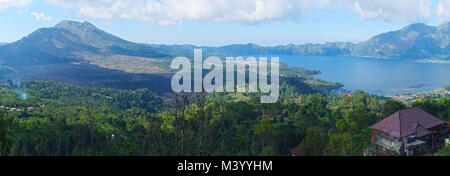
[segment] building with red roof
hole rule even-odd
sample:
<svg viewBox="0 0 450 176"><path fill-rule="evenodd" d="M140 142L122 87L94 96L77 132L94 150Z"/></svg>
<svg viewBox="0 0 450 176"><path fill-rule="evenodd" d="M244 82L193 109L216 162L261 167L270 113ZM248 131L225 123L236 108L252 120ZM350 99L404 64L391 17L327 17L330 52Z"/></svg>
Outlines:
<svg viewBox="0 0 450 176"><path fill-rule="evenodd" d="M372 142L384 153L397 153L400 155L417 155L422 154L427 151L433 152L445 145L445 139L448 133L448 126L447 122L440 120L427 112L419 108L411 108L398 111L386 118L371 126L374 131L372 138Z"/></svg>
<svg viewBox="0 0 450 176"><path fill-rule="evenodd" d="M300 145L296 147L291 149L292 150L289 150L292 156L301 156L300 150L301 151Z"/></svg>

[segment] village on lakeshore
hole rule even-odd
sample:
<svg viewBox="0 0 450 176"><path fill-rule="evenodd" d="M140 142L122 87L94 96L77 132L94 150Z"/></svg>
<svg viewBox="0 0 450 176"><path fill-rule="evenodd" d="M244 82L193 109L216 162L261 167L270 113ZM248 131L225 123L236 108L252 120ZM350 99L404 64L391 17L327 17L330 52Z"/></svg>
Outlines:
<svg viewBox="0 0 450 176"><path fill-rule="evenodd" d="M443 97L450 97L450 85L449 87L441 88L439 88L433 91L429 92L418 93L412 94L403 94L401 95L387 96L395 100L400 101L407 103L413 102L418 99L427 97L431 98L435 98L437 99Z"/></svg>

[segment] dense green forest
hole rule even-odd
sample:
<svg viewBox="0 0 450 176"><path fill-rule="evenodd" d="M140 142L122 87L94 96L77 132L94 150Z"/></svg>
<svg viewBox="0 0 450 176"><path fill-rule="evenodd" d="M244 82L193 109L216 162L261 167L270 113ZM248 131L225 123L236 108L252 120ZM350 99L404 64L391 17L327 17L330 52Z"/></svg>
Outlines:
<svg viewBox="0 0 450 176"><path fill-rule="evenodd" d="M294 80L287 79L281 87L281 97L279 103L269 104L260 104L258 96L246 95L213 93L209 95L203 94L177 95L170 101L164 101L157 95L146 89L130 90L121 90L106 88L79 87L50 81L32 81L16 84L9 82L0 86L0 155L50 156L59 155L69 156L88 155L143 155L147 156L168 155L231 155L244 156L274 155L279 156L290 155L289 150L300 145L301 155L361 155L366 148L370 146L369 137L371 132L367 127L396 111L407 107L404 103L374 96L358 90L349 95L324 95L306 87L300 90L292 87L299 87ZM439 99L424 98L414 102L412 106L420 107L446 121L450 121L450 98L443 97ZM441 154L445 154L450 149L443 149Z"/></svg>

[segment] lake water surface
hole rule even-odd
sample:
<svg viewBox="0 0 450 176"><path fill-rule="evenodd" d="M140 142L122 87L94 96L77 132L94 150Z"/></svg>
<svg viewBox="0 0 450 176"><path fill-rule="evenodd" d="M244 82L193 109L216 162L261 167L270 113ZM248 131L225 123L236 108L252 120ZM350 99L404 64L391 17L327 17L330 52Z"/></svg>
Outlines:
<svg viewBox="0 0 450 176"><path fill-rule="evenodd" d="M426 63L419 63L414 60L400 59L379 59L363 58L341 57L304 56L279 56L281 62L284 62L292 66L296 66L308 69L319 70L323 73L316 77L329 81L344 83L346 90L356 90L360 89L373 94L384 95L392 95L408 93L416 93L420 92L431 91L437 88L450 85L450 64Z"/></svg>

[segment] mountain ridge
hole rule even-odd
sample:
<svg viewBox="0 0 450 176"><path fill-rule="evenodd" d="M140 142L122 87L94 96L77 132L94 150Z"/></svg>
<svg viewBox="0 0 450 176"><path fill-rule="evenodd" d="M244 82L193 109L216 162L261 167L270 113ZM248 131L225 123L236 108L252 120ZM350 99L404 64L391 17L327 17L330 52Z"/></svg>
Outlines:
<svg viewBox="0 0 450 176"><path fill-rule="evenodd" d="M216 47L199 46L191 45L162 45L152 44L151 46L167 51L175 51L179 54L182 50L186 55L195 48L201 48L210 54L235 55L292 55L315 56L339 56L360 57L383 58L402 58L425 59L433 58L436 59L449 59L450 51L450 23L444 24L437 26L431 26L421 23L416 23L395 31L391 31L374 36L368 40L360 43L342 42L329 42L322 44L315 44L311 43L305 44L294 44L270 46L261 46L253 43L243 44L235 44Z"/></svg>
<svg viewBox="0 0 450 176"><path fill-rule="evenodd" d="M352 56L359 56L388 57L411 58L421 59L436 58L447 59L450 52L449 38L450 32L442 29L446 29L449 24L444 24L440 26L431 26L421 23L409 25L399 30L385 33L377 35L366 41L358 44L352 53Z"/></svg>
<svg viewBox="0 0 450 176"><path fill-rule="evenodd" d="M438 59L450 59L450 23L443 24L438 26L431 26L421 23L412 24L395 31L391 31L374 36L366 41L358 43L342 42L329 42L322 44L294 44L271 46L261 46L253 43L228 45L217 47L186 45L166 45L134 43L113 35L102 30L87 21L81 22L65 20L52 27L39 29L17 41L0 46L0 62L12 66L17 66L31 64L43 64L67 62L72 62L79 59L90 60L83 57L90 56L97 58L101 57L107 59L111 56L127 56L129 60L133 58L172 58L180 55L191 56L194 48L200 48L209 55L291 55L314 56L336 56L359 57L386 58Z"/></svg>

